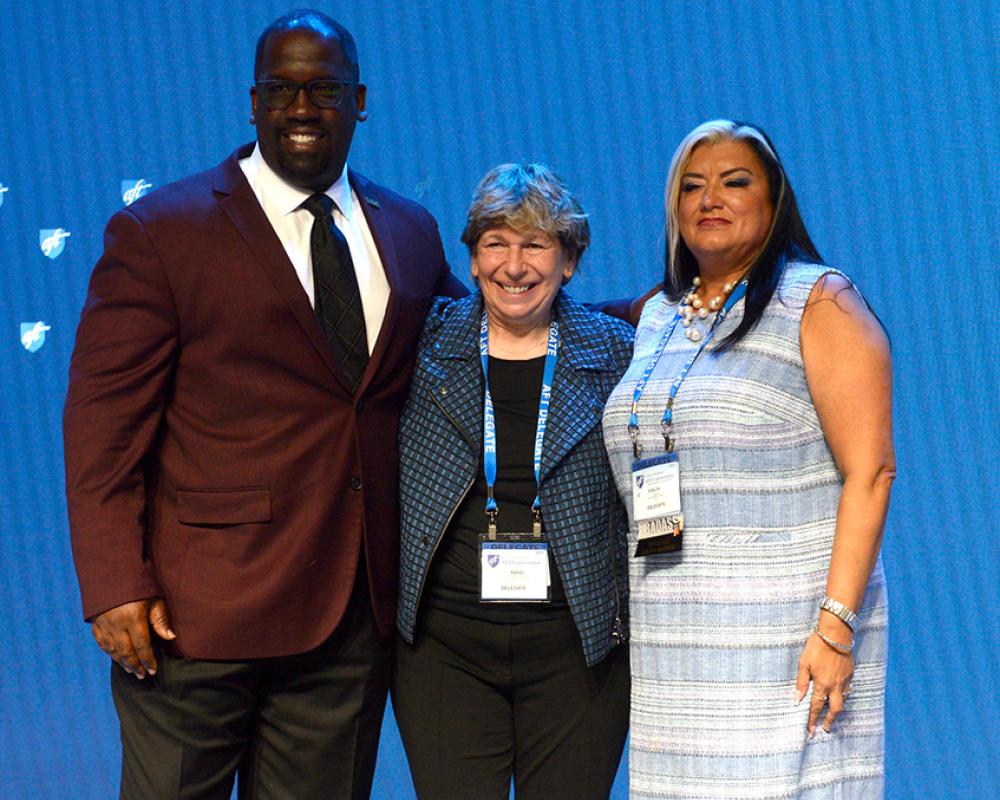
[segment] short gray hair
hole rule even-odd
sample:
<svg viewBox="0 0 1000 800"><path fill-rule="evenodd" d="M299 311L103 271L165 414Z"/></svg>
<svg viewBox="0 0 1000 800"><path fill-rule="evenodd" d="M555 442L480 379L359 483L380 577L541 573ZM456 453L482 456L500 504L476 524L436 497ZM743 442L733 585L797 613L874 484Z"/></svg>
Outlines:
<svg viewBox="0 0 1000 800"><path fill-rule="evenodd" d="M581 205L569 191L564 181L544 165L535 163L525 165L506 163L491 169L481 180L475 190L461 239L473 256L479 239L488 229L505 226L520 232L540 230L558 239L567 254L578 261L590 242L590 231L587 216Z"/></svg>

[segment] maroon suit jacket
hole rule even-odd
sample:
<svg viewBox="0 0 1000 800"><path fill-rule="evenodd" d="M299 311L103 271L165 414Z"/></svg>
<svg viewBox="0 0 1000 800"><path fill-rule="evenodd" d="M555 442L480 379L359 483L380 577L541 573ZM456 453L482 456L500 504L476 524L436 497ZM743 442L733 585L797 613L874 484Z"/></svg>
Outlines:
<svg viewBox="0 0 1000 800"><path fill-rule="evenodd" d="M362 545L377 625L384 636L392 629L397 578L397 425L410 381L417 339L432 296L466 291L449 272L434 219L420 206L350 173L392 288L382 329L356 397L348 391L296 274L237 162L251 151L248 145L214 168L156 191L114 215L106 230L105 251L94 270L73 353L64 422L68 506L73 549L86 619L128 601L161 595L166 598L180 654L199 658L238 659L301 653L321 643L335 628L350 598Z"/></svg>

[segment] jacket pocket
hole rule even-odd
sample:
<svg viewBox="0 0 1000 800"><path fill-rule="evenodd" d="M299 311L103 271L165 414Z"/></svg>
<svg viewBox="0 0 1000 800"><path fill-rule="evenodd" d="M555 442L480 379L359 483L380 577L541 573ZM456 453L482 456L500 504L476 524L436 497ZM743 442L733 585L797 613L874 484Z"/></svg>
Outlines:
<svg viewBox="0 0 1000 800"><path fill-rule="evenodd" d="M265 487L252 487L237 489L177 490L176 516L178 521L185 524L202 525L227 525L270 522L272 518L269 488Z"/></svg>

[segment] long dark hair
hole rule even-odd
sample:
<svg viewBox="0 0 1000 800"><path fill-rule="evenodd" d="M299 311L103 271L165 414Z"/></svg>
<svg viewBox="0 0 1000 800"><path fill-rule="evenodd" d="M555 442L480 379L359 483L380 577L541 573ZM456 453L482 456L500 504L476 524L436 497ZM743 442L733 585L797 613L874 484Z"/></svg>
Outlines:
<svg viewBox="0 0 1000 800"><path fill-rule="evenodd" d="M820 264L824 263L809 235L799 212L795 196L775 147L765 132L757 126L749 123L727 120L715 120L701 124L684 138L673 155L665 188L665 202L667 221L667 238L665 258L664 291L674 303L692 286L693 279L699 273L697 261L680 236L677 215L681 178L693 151L700 144L727 141L745 142L754 150L765 170L773 213L771 229L762 249L752 262L747 272L748 287L743 317L733 332L720 342L715 351L720 352L728 349L745 336L761 317L777 286L788 262L794 260Z"/></svg>

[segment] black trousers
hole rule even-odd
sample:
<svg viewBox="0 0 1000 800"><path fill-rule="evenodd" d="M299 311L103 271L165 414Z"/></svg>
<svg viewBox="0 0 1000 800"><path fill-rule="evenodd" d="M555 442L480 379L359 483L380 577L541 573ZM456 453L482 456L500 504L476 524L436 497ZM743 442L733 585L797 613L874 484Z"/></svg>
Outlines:
<svg viewBox="0 0 1000 800"><path fill-rule="evenodd" d="M112 666L112 690L121 725L123 756L121 798L128 800L164 800L175 798L198 800L228 800L238 771L240 800L369 798L389 678L389 644L377 636L365 579L360 578L344 618L328 640L310 652L291 656L241 661L211 661L177 657L162 647L157 648L158 674L140 681L116 665Z"/></svg>
<svg viewBox="0 0 1000 800"><path fill-rule="evenodd" d="M586 667L576 626L568 615L537 623L494 624L428 608L423 616L419 637L412 647L397 637L392 686L393 705L419 800L507 800L512 777L518 800L544 799L607 800L622 753L628 727L630 687L627 648L617 647L595 667Z"/></svg>

